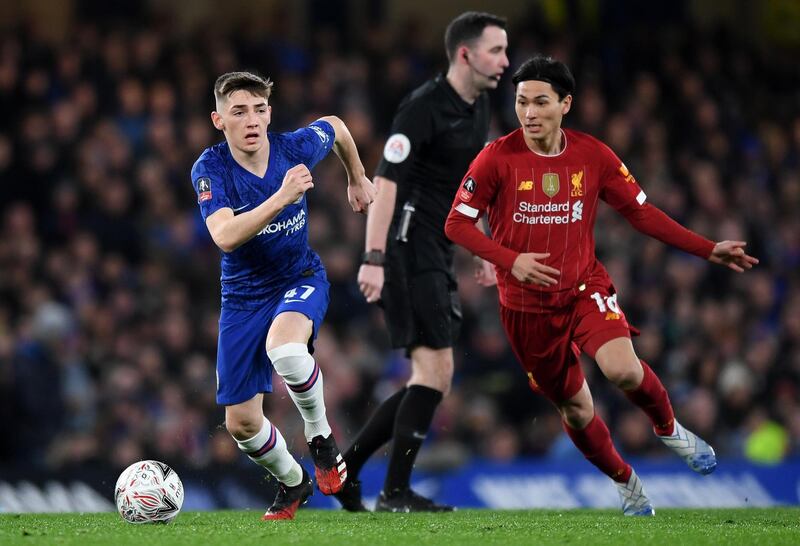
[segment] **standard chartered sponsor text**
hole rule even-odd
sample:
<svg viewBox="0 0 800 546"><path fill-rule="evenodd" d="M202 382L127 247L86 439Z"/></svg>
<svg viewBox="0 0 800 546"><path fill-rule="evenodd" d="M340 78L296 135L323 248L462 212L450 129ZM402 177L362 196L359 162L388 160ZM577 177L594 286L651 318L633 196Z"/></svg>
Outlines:
<svg viewBox="0 0 800 546"><path fill-rule="evenodd" d="M532 203L523 201L519 203L519 212L528 213L557 212L569 212L569 202L557 203L550 202L543 204Z"/></svg>
<svg viewBox="0 0 800 546"><path fill-rule="evenodd" d="M517 223L530 224L565 224L570 223L570 206L569 202L557 203L550 202L541 204L522 201L518 204L518 211L513 214L513 221ZM581 219L579 218L573 218L573 222Z"/></svg>

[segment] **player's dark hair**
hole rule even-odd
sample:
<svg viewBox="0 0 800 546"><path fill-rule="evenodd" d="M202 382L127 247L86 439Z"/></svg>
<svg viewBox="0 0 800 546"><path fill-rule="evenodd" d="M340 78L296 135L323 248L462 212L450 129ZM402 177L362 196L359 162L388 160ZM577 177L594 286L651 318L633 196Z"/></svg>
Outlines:
<svg viewBox="0 0 800 546"><path fill-rule="evenodd" d="M567 65L548 56L540 55L536 55L523 63L514 73L511 80L516 88L518 82L534 80L550 83L553 88L558 95L559 100L563 100L566 96L574 93L576 82L570 70Z"/></svg>
<svg viewBox="0 0 800 546"><path fill-rule="evenodd" d="M496 26L502 29L506 29L506 19L489 13L483 12L470 11L461 14L450 22L447 27L444 40L448 60L452 63L456 55L457 50L459 46L466 44L470 46L482 35L484 29L488 26Z"/></svg>
<svg viewBox="0 0 800 546"><path fill-rule="evenodd" d="M228 97L234 92L240 90L245 90L253 95L269 99L273 84L269 78L264 78L254 73L241 71L226 73L218 77L214 86L214 93L217 101Z"/></svg>

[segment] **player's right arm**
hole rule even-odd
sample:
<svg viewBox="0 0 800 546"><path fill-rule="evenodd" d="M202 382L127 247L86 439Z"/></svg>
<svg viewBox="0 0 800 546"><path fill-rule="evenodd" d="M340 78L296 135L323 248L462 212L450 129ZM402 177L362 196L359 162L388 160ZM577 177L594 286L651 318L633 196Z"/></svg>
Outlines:
<svg viewBox="0 0 800 546"><path fill-rule="evenodd" d="M501 245L489 237L476 226L478 219L482 217L489 203L493 202L496 196L499 178L496 174L490 148L485 148L475 159L469 169L455 198L445 224L445 233L450 240L498 267L510 271L517 281L545 286L557 284L558 270L545 265L541 261L548 257L550 253L520 253Z"/></svg>
<svg viewBox="0 0 800 546"><path fill-rule="evenodd" d="M262 203L252 210L235 215L231 207L221 207L206 218L206 224L210 234L216 245L224 252L231 252L251 239L268 225L285 207L301 198L304 193L313 186L312 176L308 168L302 164L298 164L287 171L279 190Z"/></svg>
<svg viewBox="0 0 800 546"><path fill-rule="evenodd" d="M399 107L391 126L391 135L385 144L383 156L373 180L378 192L374 201L370 206L367 219L365 243L365 252L376 251L385 253L387 246L387 238L396 202L397 183L404 183L413 164L421 149L434 138L431 104L420 96L415 99L405 100ZM357 278L360 290L368 302L373 303L380 299L385 277L383 266L365 263L360 266Z"/></svg>
<svg viewBox="0 0 800 546"><path fill-rule="evenodd" d="M377 250L385 253L387 244L387 237L392 218L396 200L397 187L394 181L381 176L376 176L373 180L377 189L377 194L368 211L365 242L365 251ZM360 290L370 304L379 300L384 282L384 270L382 265L372 265L364 263L360 266L358 274L358 282Z"/></svg>

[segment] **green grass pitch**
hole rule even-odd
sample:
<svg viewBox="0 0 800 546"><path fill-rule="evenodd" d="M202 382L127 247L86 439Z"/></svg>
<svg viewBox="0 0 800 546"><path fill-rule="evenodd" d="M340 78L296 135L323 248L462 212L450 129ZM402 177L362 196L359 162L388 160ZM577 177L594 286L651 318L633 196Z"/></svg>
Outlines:
<svg viewBox="0 0 800 546"><path fill-rule="evenodd" d="M5 545L193 545L229 545L242 546L250 544L287 545L396 545L401 546L478 544L482 546L497 545L581 544L618 546L627 544L646 545L779 545L800 544L800 508L776 508L772 509L660 509L655 518L626 518L613 510L525 511L464 510L449 514L352 514L340 511L301 510L294 521L262 522L258 511L189 512L180 514L176 521L168 525L131 525L122 521L117 514L0 514L0 544Z"/></svg>

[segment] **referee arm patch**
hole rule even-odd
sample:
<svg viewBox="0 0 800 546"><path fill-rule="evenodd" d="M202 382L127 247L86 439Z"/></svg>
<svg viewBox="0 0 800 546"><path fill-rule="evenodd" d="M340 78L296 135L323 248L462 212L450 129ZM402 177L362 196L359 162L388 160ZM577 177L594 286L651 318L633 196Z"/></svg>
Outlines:
<svg viewBox="0 0 800 546"><path fill-rule="evenodd" d="M478 218L479 210L464 203L459 203L454 209L458 211L467 216L471 218Z"/></svg>
<svg viewBox="0 0 800 546"><path fill-rule="evenodd" d="M411 143L408 137L401 133L396 133L391 135L385 144L383 157L386 161L397 164L401 163L407 159L411 151Z"/></svg>

